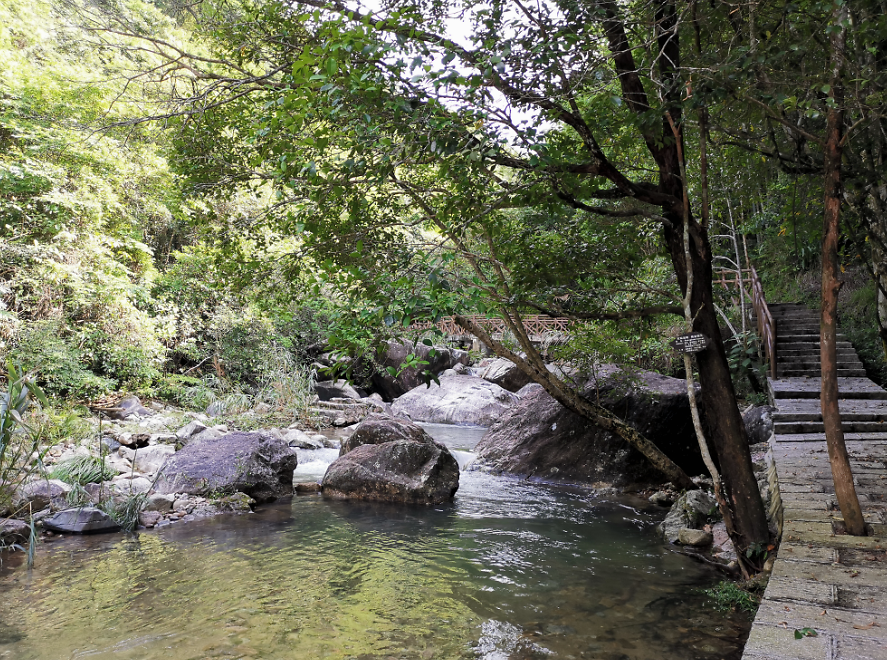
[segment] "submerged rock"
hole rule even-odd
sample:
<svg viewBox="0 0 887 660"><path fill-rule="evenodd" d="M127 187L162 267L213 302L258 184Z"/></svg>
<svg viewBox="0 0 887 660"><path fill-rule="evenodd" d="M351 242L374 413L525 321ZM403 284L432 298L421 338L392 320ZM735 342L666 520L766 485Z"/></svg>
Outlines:
<svg viewBox="0 0 887 660"><path fill-rule="evenodd" d="M245 433L235 432L217 438L189 444L170 458L158 474L155 490L160 493L218 494L242 492L261 502L275 499L292 493L293 472L298 463L297 454L283 439L264 432Z"/></svg>
<svg viewBox="0 0 887 660"><path fill-rule="evenodd" d="M530 385L522 389L519 402L494 423L476 448L477 456L472 468L547 480L627 489L644 485L662 483L664 477L640 453L615 434L596 426L589 420L566 409L541 388ZM684 381L641 370L624 371L611 366L598 367L598 378L588 380L584 388L584 396L612 411L641 432L691 475L705 470L697 445Z"/></svg>
<svg viewBox="0 0 887 660"><path fill-rule="evenodd" d="M658 526L658 530L665 540L671 543L677 543L680 539L681 531L685 529L701 529L708 519L719 517L718 505L715 497L703 490L693 490L682 495L673 505L663 522Z"/></svg>
<svg viewBox="0 0 887 660"><path fill-rule="evenodd" d="M43 520L44 527L53 531L69 533L95 533L119 531L120 527L103 511L94 507L80 507L63 510Z"/></svg>
<svg viewBox="0 0 887 660"><path fill-rule="evenodd" d="M502 417L509 409L520 401L519 397L495 384L471 375L461 375L448 370L439 377L440 384L433 383L428 386L422 385L401 396L392 405L392 411L397 416L406 416L413 420L433 423L460 424L483 426L489 426Z"/></svg>

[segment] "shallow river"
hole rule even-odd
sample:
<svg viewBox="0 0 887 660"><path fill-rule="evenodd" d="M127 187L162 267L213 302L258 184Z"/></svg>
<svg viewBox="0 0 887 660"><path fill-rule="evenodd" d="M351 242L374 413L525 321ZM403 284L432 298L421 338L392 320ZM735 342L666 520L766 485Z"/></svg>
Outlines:
<svg viewBox="0 0 887 660"><path fill-rule="evenodd" d="M94 659L182 660L252 658L281 659L472 659L593 658L597 660L681 660L738 658L749 621L713 612L699 590L718 582L717 575L670 550L655 537L653 526L664 514L638 499L597 497L587 492L464 472L454 505L431 507L335 502L308 495L262 507L252 514L181 523L131 536L68 537L40 546L33 571L24 569L21 553L5 556L0 576L0 657L19 660ZM427 426L431 433L457 450L462 464L481 435L477 430ZM300 451L300 474L322 475L335 450Z"/></svg>

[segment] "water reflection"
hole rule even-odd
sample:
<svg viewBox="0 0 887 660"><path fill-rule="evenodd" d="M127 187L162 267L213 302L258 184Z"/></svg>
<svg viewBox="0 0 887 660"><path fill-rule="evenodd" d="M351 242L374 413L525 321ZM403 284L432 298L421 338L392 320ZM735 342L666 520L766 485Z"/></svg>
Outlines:
<svg viewBox="0 0 887 660"><path fill-rule="evenodd" d="M651 527L662 514L633 499L603 500L579 489L549 487L471 472L461 474L461 486L454 505L434 507L328 501L316 496L302 496L264 507L254 514L223 517L174 526L132 537L111 536L62 539L40 548L36 568L29 573L14 556L4 562L0 577L0 657L21 659L90 658L187 660L208 658L367 659L483 658L487 660L562 657L629 660L737 658L747 622L723 617L704 608L698 589L712 584L718 577L670 551L654 537Z"/></svg>

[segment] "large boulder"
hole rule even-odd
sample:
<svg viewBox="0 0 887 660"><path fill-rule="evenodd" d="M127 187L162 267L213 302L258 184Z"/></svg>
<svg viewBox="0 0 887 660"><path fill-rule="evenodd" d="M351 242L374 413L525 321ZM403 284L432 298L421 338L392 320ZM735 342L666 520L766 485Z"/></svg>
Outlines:
<svg viewBox="0 0 887 660"><path fill-rule="evenodd" d="M768 442L774 430L774 422L772 414L776 409L768 405L754 406L745 411L742 416L750 445Z"/></svg>
<svg viewBox="0 0 887 660"><path fill-rule="evenodd" d="M446 371L439 378L439 383L432 383L428 386L423 385L414 389L400 397L392 404L392 412L397 416L406 416L415 421L435 423L489 426L502 417L509 409L521 400L516 395L479 377Z"/></svg>
<svg viewBox="0 0 887 660"><path fill-rule="evenodd" d="M383 414L372 414L357 426L353 433L341 444L339 456L343 456L360 446L370 444L380 444L403 440L430 443L435 441L419 426L403 419L393 419Z"/></svg>
<svg viewBox="0 0 887 660"><path fill-rule="evenodd" d="M376 444L363 444L341 456L328 467L322 482L323 496L338 499L368 500L426 504L436 504L450 501L457 491L459 482L459 469L457 461L446 447L429 439L425 441L402 439Z"/></svg>
<svg viewBox="0 0 887 660"><path fill-rule="evenodd" d="M589 420L566 409L539 387L522 392L522 398L495 423L476 448L477 456L472 468L545 480L629 489L639 486L663 482L663 476L639 453L618 436L595 425ZM693 429L685 381L640 370L625 372L612 366L603 366L596 369L597 377L586 382L584 396L612 411L642 433L690 474L698 474L705 471Z"/></svg>
<svg viewBox="0 0 887 660"><path fill-rule="evenodd" d="M371 376L373 385L386 401L390 401L425 383L421 373L426 370L436 375L459 364L468 365L470 360L469 352L439 346L431 347L421 343L415 345L411 342L391 340L387 344L382 354L377 357L382 369ZM411 353L420 359L429 363L421 368L406 368L395 377L386 371L388 367L400 372L401 365Z"/></svg>
<svg viewBox="0 0 887 660"><path fill-rule="evenodd" d="M121 527L109 517L107 513L95 507L86 506L84 507L72 508L61 511L43 520L43 526L47 529L58 532L87 534L88 533L115 532Z"/></svg>
<svg viewBox="0 0 887 660"><path fill-rule="evenodd" d="M340 379L335 381L331 380L315 382L314 387L315 392L321 401L327 401L336 398L361 399L360 395L346 380Z"/></svg>
<svg viewBox="0 0 887 660"><path fill-rule="evenodd" d="M517 392L532 381L529 377L522 370L509 360L502 358L497 358L478 373L480 377L505 389L511 392Z"/></svg>
<svg viewBox="0 0 887 660"><path fill-rule="evenodd" d="M702 490L692 490L682 495L672 506L664 521L658 526L658 530L665 540L671 543L677 543L681 541L682 530L695 529L701 529L708 519L716 519L719 515L717 502L713 496ZM684 532L684 544L696 545L687 541L688 534Z"/></svg>
<svg viewBox="0 0 887 660"><path fill-rule="evenodd" d="M16 515L27 516L31 513L35 513L49 507L57 510L66 508L68 504L66 499L67 493L71 491L71 485L58 479L40 479L23 484L17 492L14 503L14 509L20 512Z"/></svg>
<svg viewBox="0 0 887 660"><path fill-rule="evenodd" d="M174 455L175 451L175 447L171 445L159 444L136 450L133 454L132 464L137 471L149 474L153 474L159 471L170 457Z"/></svg>
<svg viewBox="0 0 887 660"><path fill-rule="evenodd" d="M111 419L123 420L132 415L137 415L141 417L155 415L154 411L144 407L137 396L131 395L123 398L114 405L112 409L106 411L107 416Z"/></svg>
<svg viewBox="0 0 887 660"><path fill-rule="evenodd" d="M265 432L244 433L237 432L189 444L169 458L159 473L155 485L155 491L166 494L185 493L198 495L215 494L229 494L239 491L249 495L258 501L269 501L292 493L293 472L297 465L297 453L281 438Z"/></svg>
<svg viewBox="0 0 887 660"><path fill-rule="evenodd" d="M30 527L29 523L22 520L7 518L0 518L0 547L7 546L14 544L22 544L27 542L30 536Z"/></svg>

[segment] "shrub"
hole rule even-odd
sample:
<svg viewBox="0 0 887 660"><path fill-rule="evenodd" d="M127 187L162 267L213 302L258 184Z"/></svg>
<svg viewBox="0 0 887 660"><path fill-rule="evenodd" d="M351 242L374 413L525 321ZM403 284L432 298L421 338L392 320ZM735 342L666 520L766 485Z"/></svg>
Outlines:
<svg viewBox="0 0 887 660"><path fill-rule="evenodd" d="M711 589L704 590L704 593L713 599L715 608L721 611L741 611L753 617L756 613L761 600L759 596L744 589L735 583L728 581L723 581Z"/></svg>
<svg viewBox="0 0 887 660"><path fill-rule="evenodd" d="M117 474L107 466L103 459L93 456L78 456L58 463L50 473L50 478L59 479L67 483L84 485L90 483L100 483L113 477Z"/></svg>

